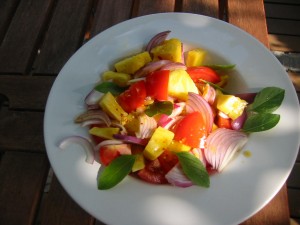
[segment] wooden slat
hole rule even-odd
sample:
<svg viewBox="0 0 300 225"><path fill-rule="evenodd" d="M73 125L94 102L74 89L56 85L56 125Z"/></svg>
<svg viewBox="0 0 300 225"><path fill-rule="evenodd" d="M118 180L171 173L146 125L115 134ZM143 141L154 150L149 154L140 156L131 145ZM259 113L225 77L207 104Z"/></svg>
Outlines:
<svg viewBox="0 0 300 225"><path fill-rule="evenodd" d="M55 78L53 77L28 76L9 75L0 75L0 93L8 98L9 104L9 109L19 109L44 110L47 98L50 90Z"/></svg>
<svg viewBox="0 0 300 225"><path fill-rule="evenodd" d="M45 154L17 152L5 152L1 159L0 170L0 224L7 225L29 225L33 224L39 202L49 167L49 163Z"/></svg>
<svg viewBox="0 0 300 225"><path fill-rule="evenodd" d="M54 175L51 185L49 193L46 194L44 200L41 205L41 215L37 222L38 224L47 225L62 224L83 225L92 225L94 222L94 218L91 216L76 204L64 190Z"/></svg>
<svg viewBox="0 0 300 225"><path fill-rule="evenodd" d="M290 78L293 83L294 87L295 87L296 91L300 92L300 73L293 72L289 71L288 74ZM299 100L299 97L298 98Z"/></svg>
<svg viewBox="0 0 300 225"><path fill-rule="evenodd" d="M219 18L219 1L217 0L183 0L182 3L182 11L186 12L195 13L196 13L213 17L218 18Z"/></svg>
<svg viewBox="0 0 300 225"><path fill-rule="evenodd" d="M282 203L283 205L286 201L286 205L288 200L287 194L287 190L286 185L284 185L279 192L265 207L252 217L241 224L242 225L253 225L251 224L260 225L290 225L289 220L289 212L287 207L282 207Z"/></svg>
<svg viewBox="0 0 300 225"><path fill-rule="evenodd" d="M29 68L36 53L36 48L42 33L41 30L47 21L48 16L52 6L53 0L40 0L38 1L22 1L19 5L16 11L8 29L5 37L0 48L0 69L1 73L25 73Z"/></svg>
<svg viewBox="0 0 300 225"><path fill-rule="evenodd" d="M287 19L294 20L300 20L300 5L295 5L279 4L265 3L264 6L265 4L266 17L269 18Z"/></svg>
<svg viewBox="0 0 300 225"><path fill-rule="evenodd" d="M290 188L288 190L289 200L289 204L291 217L296 218L300 218L300 203L299 205L300 199L300 189L296 189Z"/></svg>
<svg viewBox="0 0 300 225"><path fill-rule="evenodd" d="M175 0L163 0L165 1L157 0L151 0L153 1L145 0L136 0L134 5L133 16L139 16L151 14L155 13L172 12L175 10Z"/></svg>
<svg viewBox="0 0 300 225"><path fill-rule="evenodd" d="M300 4L299 0L265 0L266 3L274 3L289 4L300 5Z"/></svg>
<svg viewBox="0 0 300 225"><path fill-rule="evenodd" d="M270 18L267 20L268 32L271 34L278 34L289 35L300 36L300 19L299 21L295 20L291 20L275 19Z"/></svg>
<svg viewBox="0 0 300 225"><path fill-rule="evenodd" d="M300 36L281 35L274 34L270 34L268 35L270 44L270 49L273 51L292 52L300 52Z"/></svg>
<svg viewBox="0 0 300 225"><path fill-rule="evenodd" d="M131 18L131 11L134 0L113 0L115 1L107 0L102 0L100 1L99 1L97 6L93 23L91 30L91 35L92 37L96 35L102 31L114 25L123 21Z"/></svg>
<svg viewBox="0 0 300 225"><path fill-rule="evenodd" d="M40 53L37 58L37 60L34 65L34 73L43 74L58 74L61 69L66 62L77 49L81 46L86 28L87 22L89 18L92 7L93 0L60 0L57 4L44 41L40 49Z"/></svg>
<svg viewBox="0 0 300 225"><path fill-rule="evenodd" d="M8 1L0 1L0 43L1 43L5 35L7 29L10 23L16 9L18 5L20 0L12 0Z"/></svg>
<svg viewBox="0 0 300 225"><path fill-rule="evenodd" d="M266 46L269 47L267 32L267 27L265 22L265 16L263 2L262 0L241 1L239 0L228 0L228 22L237 26L241 28L255 37Z"/></svg>
<svg viewBox="0 0 300 225"><path fill-rule="evenodd" d="M44 151L43 123L44 112L13 111L9 110L3 107L0 111L0 148L1 150L5 149L6 151L15 150L22 150L39 151Z"/></svg>

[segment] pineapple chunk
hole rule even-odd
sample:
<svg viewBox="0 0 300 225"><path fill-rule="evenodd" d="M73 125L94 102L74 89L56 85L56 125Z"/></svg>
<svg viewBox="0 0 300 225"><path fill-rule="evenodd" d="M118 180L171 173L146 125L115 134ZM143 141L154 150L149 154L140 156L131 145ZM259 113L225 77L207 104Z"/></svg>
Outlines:
<svg viewBox="0 0 300 225"><path fill-rule="evenodd" d="M105 81L111 80L118 85L122 87L126 86L128 85L128 81L132 78L131 77L129 74L116 72L112 71L105 71L102 75L102 80Z"/></svg>
<svg viewBox="0 0 300 225"><path fill-rule="evenodd" d="M102 127L104 128L100 127L94 127L89 130L89 132L90 134L107 139L113 139L113 135L115 134L118 134L120 130L120 128Z"/></svg>
<svg viewBox="0 0 300 225"><path fill-rule="evenodd" d="M169 60L176 62L181 62L182 60L182 49L181 42L179 39L173 38L174 39L170 39L163 42L163 44L157 46L152 49L151 52L153 55L154 61L162 59Z"/></svg>
<svg viewBox="0 0 300 225"><path fill-rule="evenodd" d="M145 166L145 160L143 154L136 154L136 158L134 164L132 168L132 172L135 172L144 168Z"/></svg>
<svg viewBox="0 0 300 225"><path fill-rule="evenodd" d="M240 98L233 95L225 95L219 92L218 91L217 98L217 109L229 116L233 120L237 118L242 114L244 110L247 105L247 102L244 100L240 99Z"/></svg>
<svg viewBox="0 0 300 225"><path fill-rule="evenodd" d="M126 58L118 62L114 65L117 72L122 73L129 74L133 74L138 70L144 66L152 60L150 55L149 52L143 52L141 53L140 53L131 57Z"/></svg>
<svg viewBox="0 0 300 225"><path fill-rule="evenodd" d="M154 132L148 143L145 148L143 153L146 158L152 160L154 160L162 154L163 152L169 145L172 141L174 137L174 133L168 130L161 127L158 127Z"/></svg>
<svg viewBox="0 0 300 225"><path fill-rule="evenodd" d="M115 119L122 123L125 121L125 117L128 115L118 103L113 95L109 92L107 92L101 99L99 103L100 107L111 117L114 119Z"/></svg>
<svg viewBox="0 0 300 225"><path fill-rule="evenodd" d="M168 150L170 151L179 152L186 151L190 151L191 149L191 147L183 144L180 142L173 140L169 146L168 145Z"/></svg>
<svg viewBox="0 0 300 225"><path fill-rule="evenodd" d="M173 97L186 101L188 96L188 92L198 93L198 89L193 81L190 77L188 73L184 70L173 70L175 71L171 71L169 77L168 90L168 94Z"/></svg>
<svg viewBox="0 0 300 225"><path fill-rule="evenodd" d="M188 50L186 61L186 65L187 67L200 66L202 65L206 54L206 51L205 51L201 49L194 49L189 51Z"/></svg>

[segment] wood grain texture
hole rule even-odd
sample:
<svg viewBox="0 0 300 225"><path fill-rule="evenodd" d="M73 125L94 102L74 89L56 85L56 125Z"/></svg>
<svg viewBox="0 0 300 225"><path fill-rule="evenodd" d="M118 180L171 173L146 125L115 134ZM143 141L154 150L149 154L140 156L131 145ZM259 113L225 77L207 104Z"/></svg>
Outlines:
<svg viewBox="0 0 300 225"><path fill-rule="evenodd" d="M156 13L172 12L175 11L176 3L176 1L174 0L163 0L165 1L158 0L154 0L150 1L146 0L136 0L134 3L133 15L134 17Z"/></svg>
<svg viewBox="0 0 300 225"><path fill-rule="evenodd" d="M134 0L113 0L115 1L107 0L100 0L102 1L98 1L98 4L96 8L94 20L93 18L93 24L91 30L91 35L92 37L96 35L102 31L112 26L125 20L127 20L131 18L133 4Z"/></svg>
<svg viewBox="0 0 300 225"><path fill-rule="evenodd" d="M51 185L49 193L46 194L44 199L41 205L41 215L38 221L39 224L46 225L70 224L75 225L92 225L94 222L94 218L87 213L81 207L77 205L65 191L54 175Z"/></svg>
<svg viewBox="0 0 300 225"><path fill-rule="evenodd" d="M17 73L24 74L29 70L34 57L36 55L37 47L39 43L41 36L47 22L48 16L52 8L53 4L53 0L41 0L37 1L30 0L26 1L21 1L16 11L0 47L0 73Z"/></svg>
<svg viewBox="0 0 300 225"><path fill-rule="evenodd" d="M44 114L43 112L23 111L13 111L9 110L3 107L0 111L0 151L16 151L20 150L25 151L32 151L41 152L45 151L43 132L43 120Z"/></svg>
<svg viewBox="0 0 300 225"><path fill-rule="evenodd" d="M44 110L49 92L54 81L55 77L28 76L10 75L0 75L0 94L5 96L8 100L9 108L11 109Z"/></svg>
<svg viewBox="0 0 300 225"><path fill-rule="evenodd" d="M79 48L83 42L85 31L92 7L93 0L59 0L57 4L53 13L49 27L46 33L45 39L40 49L40 51L34 64L33 73L37 74L41 74L54 75L59 73L63 66L67 61L75 52Z"/></svg>
<svg viewBox="0 0 300 225"><path fill-rule="evenodd" d="M269 48L268 35L265 17L264 5L263 0L253 0L249 1L233 0L228 0L227 12L228 16L228 22L241 28L256 38L261 42L267 47Z"/></svg>
<svg viewBox="0 0 300 225"><path fill-rule="evenodd" d="M29 225L33 224L37 209L41 196L49 167L48 161L45 154L17 152L5 152L1 159L0 170L0 225Z"/></svg>
<svg viewBox="0 0 300 225"><path fill-rule="evenodd" d="M292 5L282 4L264 3L265 7L266 17L269 18L285 19L294 20L300 20L300 5ZM300 4L300 1L298 1L299 2Z"/></svg>
<svg viewBox="0 0 300 225"><path fill-rule="evenodd" d="M219 18L219 1L217 0L183 0L182 3L182 11L185 12L195 13L212 17Z"/></svg>
<svg viewBox="0 0 300 225"><path fill-rule="evenodd" d="M300 36L300 20L293 20L275 19L270 18L267 20L268 32L271 34L280 34L289 35Z"/></svg>
<svg viewBox="0 0 300 225"><path fill-rule="evenodd" d="M0 43L1 43L5 35L7 29L10 23L12 18L13 18L14 12L16 9L20 1L21 0L11 0L9 1L0 1Z"/></svg>

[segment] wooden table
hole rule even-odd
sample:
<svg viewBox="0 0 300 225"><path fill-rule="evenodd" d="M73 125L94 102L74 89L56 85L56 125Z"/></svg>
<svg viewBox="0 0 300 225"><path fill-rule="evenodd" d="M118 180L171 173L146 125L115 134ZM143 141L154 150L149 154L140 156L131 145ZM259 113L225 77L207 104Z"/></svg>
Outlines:
<svg viewBox="0 0 300 225"><path fill-rule="evenodd" d="M27 0L1 0L0 5L0 158L0 225L55 224L102 224L84 211L75 203L62 188L54 175L50 187L46 184L48 175L51 170L45 150L43 135L43 119L46 100L51 87L56 76L64 64L75 51L89 39L105 29L119 22L135 17L153 13L179 11L201 14L225 20L247 31L268 47L267 29L263 4L262 0L154 0ZM259 212L242 224L257 225L267 224L278 225L289 224L289 214L286 185L285 184L272 201Z"/></svg>

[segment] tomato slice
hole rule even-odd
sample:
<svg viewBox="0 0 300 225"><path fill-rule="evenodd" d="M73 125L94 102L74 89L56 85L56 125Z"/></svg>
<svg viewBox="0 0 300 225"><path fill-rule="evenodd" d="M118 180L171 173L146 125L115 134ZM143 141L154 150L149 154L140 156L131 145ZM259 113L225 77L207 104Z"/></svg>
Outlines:
<svg viewBox="0 0 300 225"><path fill-rule="evenodd" d="M197 67L191 67L187 68L187 72L190 76L192 80L196 83L202 82L200 81L203 80L213 83L217 83L221 81L221 79L219 75L212 69L208 67L203 66L199 66Z"/></svg>
<svg viewBox="0 0 300 225"><path fill-rule="evenodd" d="M102 164L106 166L110 164L111 162L112 161L119 156L125 154L131 154L131 150L129 145L125 144L122 144L118 145L110 145L102 146L99 151L100 160Z"/></svg>
<svg viewBox="0 0 300 225"><path fill-rule="evenodd" d="M137 174L139 178L149 183L159 184L163 184L168 183L165 177L165 173L161 166L161 165L158 159L156 159L152 161L149 161L146 165L144 169L140 170L139 170Z"/></svg>
<svg viewBox="0 0 300 225"><path fill-rule="evenodd" d="M119 101L118 102L125 111L129 113L135 110L139 107L143 105L146 97L146 90L145 83L144 81L140 81L131 85L128 90L125 91L119 95L117 99Z"/></svg>
<svg viewBox="0 0 300 225"><path fill-rule="evenodd" d="M158 158L159 161L161 165L161 167L167 174L178 162L178 157L172 152L168 150L165 150Z"/></svg>
<svg viewBox="0 0 300 225"><path fill-rule="evenodd" d="M207 135L206 125L200 112L193 112L189 114L188 114L180 121L179 122L174 129L175 137L174 135L174 140L178 141L184 144L192 147L197 148L200 146L201 138Z"/></svg>
<svg viewBox="0 0 300 225"><path fill-rule="evenodd" d="M155 71L147 75L146 80L146 87L147 95L159 101L163 101L167 100L168 96L168 89L169 77L170 71L168 70L163 70L159 71Z"/></svg>
<svg viewBox="0 0 300 225"><path fill-rule="evenodd" d="M218 114L216 120L216 124L219 128L223 128L232 129L231 122L232 124L232 119L228 117L229 118L225 118L219 115Z"/></svg>

